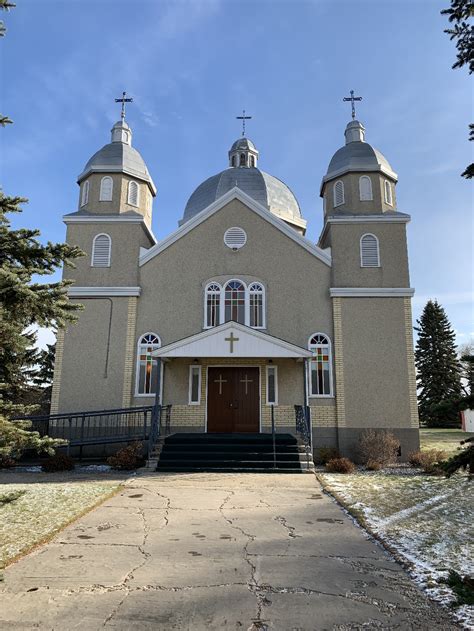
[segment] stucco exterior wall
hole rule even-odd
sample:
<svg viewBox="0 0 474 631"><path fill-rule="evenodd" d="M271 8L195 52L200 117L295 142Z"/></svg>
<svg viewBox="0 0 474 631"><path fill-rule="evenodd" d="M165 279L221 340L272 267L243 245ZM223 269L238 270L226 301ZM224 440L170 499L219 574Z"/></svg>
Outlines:
<svg viewBox="0 0 474 631"><path fill-rule="evenodd" d="M396 190L395 182L390 178L382 174L375 172L351 172L336 178L325 184L322 195L324 200L325 214L331 214L335 212L347 212L359 214L373 214L389 212L397 209ZM372 185L372 200L360 200L359 180L361 176L366 176L370 177ZM334 184L338 181L342 181L344 185L344 203L334 207ZM392 205L385 203L384 184L385 180L389 181L391 185L392 195Z"/></svg>
<svg viewBox="0 0 474 631"><path fill-rule="evenodd" d="M153 196L147 183L136 178L132 178L121 173L107 173L92 173L81 182L79 189L78 210L96 214L120 214L132 211L142 214L146 219L149 226L151 224L151 220ZM113 182L112 201L100 201L100 184L103 177L111 177ZM135 206L128 203L128 184L131 180L135 181L139 187L139 205ZM81 205L82 199L82 192L85 181L89 181L89 195L87 204Z"/></svg>
<svg viewBox="0 0 474 631"><path fill-rule="evenodd" d="M159 334L164 345L201 331L204 325L204 286L208 280L221 276L258 278L266 286L267 322L266 331L270 334L306 348L310 334L320 331L332 336L332 316L329 295L330 267L294 242L239 201L234 200L140 268L140 284L142 288L137 317L137 336L149 330ZM235 253L222 242L225 230L231 226L241 226L247 232L247 244Z"/></svg>
<svg viewBox="0 0 474 631"><path fill-rule="evenodd" d="M405 307L403 298L342 298L342 328L344 343L343 361L345 400L345 418L347 427L373 427L377 428L411 427L411 417L409 383L406 346Z"/></svg>
<svg viewBox="0 0 474 631"><path fill-rule="evenodd" d="M138 224L103 222L105 223L84 223L68 225L66 239L68 244L77 245L85 252L84 256L76 260L76 269L64 267L63 278L75 280L75 286L139 286L139 272L138 263L140 247L150 248L151 243L142 225ZM93 241L95 236L102 233L108 234L111 238L111 267L91 267Z"/></svg>
<svg viewBox="0 0 474 631"><path fill-rule="evenodd" d="M81 302L86 308L80 313L78 322L67 327L65 331L58 399L58 412L120 408L122 403L126 342L126 334L128 319L128 306L129 300L126 296L116 298L85 298L75 302ZM109 323L110 325L110 344L109 341Z"/></svg>
<svg viewBox="0 0 474 631"><path fill-rule="evenodd" d="M409 276L406 231L405 224L397 223L354 223L350 224L331 224L332 272L332 287L409 287ZM360 238L367 233L373 234L379 239L380 267L361 268L360 251Z"/></svg>

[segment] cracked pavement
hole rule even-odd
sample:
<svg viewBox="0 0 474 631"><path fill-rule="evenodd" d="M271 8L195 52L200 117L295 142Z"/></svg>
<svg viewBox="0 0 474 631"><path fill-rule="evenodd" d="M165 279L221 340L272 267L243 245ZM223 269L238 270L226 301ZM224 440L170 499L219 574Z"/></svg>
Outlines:
<svg viewBox="0 0 474 631"><path fill-rule="evenodd" d="M121 492L59 533L52 541L6 569L4 582L0 584L0 629L89 630L105 629L136 630L176 629L183 630L235 629L240 631L389 629L444 630L458 629L445 612L420 592L405 572L380 546L371 541L322 490L314 475L232 474L154 474L143 474L128 480Z"/></svg>

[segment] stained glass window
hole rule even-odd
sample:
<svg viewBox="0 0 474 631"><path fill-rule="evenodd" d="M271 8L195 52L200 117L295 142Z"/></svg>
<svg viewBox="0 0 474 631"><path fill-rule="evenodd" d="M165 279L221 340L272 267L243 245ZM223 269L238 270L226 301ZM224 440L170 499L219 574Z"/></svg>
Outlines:
<svg viewBox="0 0 474 631"><path fill-rule="evenodd" d="M326 335L318 333L312 336L309 343L309 349L313 352L313 357L310 362L310 396L331 396L331 364L330 343L329 339Z"/></svg>
<svg viewBox="0 0 474 631"><path fill-rule="evenodd" d="M158 335L151 333L143 335L140 339L138 348L137 377L137 394L142 395L155 395L159 396L160 374L161 362L156 358L151 355L152 351L160 347L160 341Z"/></svg>

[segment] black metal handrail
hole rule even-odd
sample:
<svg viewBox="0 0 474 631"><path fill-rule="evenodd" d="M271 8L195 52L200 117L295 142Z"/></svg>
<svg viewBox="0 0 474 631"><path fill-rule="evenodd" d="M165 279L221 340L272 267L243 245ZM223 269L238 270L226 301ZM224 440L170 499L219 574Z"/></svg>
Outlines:
<svg viewBox="0 0 474 631"><path fill-rule="evenodd" d="M309 467L311 450L311 429L310 410L309 406L295 405L295 415L296 433L301 439L305 448L308 468Z"/></svg>

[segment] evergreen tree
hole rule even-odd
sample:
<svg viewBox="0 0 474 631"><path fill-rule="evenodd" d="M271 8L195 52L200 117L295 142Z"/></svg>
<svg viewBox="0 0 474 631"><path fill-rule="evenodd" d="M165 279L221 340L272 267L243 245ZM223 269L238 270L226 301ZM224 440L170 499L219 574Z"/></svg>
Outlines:
<svg viewBox="0 0 474 631"><path fill-rule="evenodd" d="M462 392L460 375L461 369L457 356L454 333L444 310L437 302L429 300L426 305L415 329L418 333L415 355L417 374L419 411L421 421L431 427L459 427L459 417L453 406L447 404L461 397Z"/></svg>
<svg viewBox="0 0 474 631"><path fill-rule="evenodd" d="M41 414L49 414L51 401L52 386L54 374L54 368L56 343L51 344L47 344L47 348L39 352L39 356L38 369L33 379L33 382L40 391L40 396Z"/></svg>
<svg viewBox="0 0 474 631"><path fill-rule="evenodd" d="M20 404L30 397L35 368L39 360L38 353L34 348L35 336L30 332L32 325L64 327L68 322L73 322L79 306L68 301L67 294L68 281L49 283L35 282L38 277L54 274L62 264L73 265L73 260L82 255L79 247L48 242L45 246L38 240L39 230L22 229L12 230L9 214L21 212L21 204L26 203L26 199L19 197L9 197L0 192L0 397L0 413L25 413ZM6 0L0 0L0 9L8 10L14 5ZM0 124L4 125L7 117L1 116Z"/></svg>
<svg viewBox="0 0 474 631"><path fill-rule="evenodd" d="M474 343L472 341L461 346L460 345L459 352L461 361L463 382L466 384L462 387L469 396L474 397Z"/></svg>
<svg viewBox="0 0 474 631"><path fill-rule="evenodd" d="M448 15L449 22L453 24L453 27L443 31L449 35L451 40L456 40L457 56L456 61L453 65L453 70L464 66L468 66L469 74L474 73L474 26L468 22L474 15L474 3L470 0L451 0L451 7L447 9L442 10L441 14ZM471 163L461 175L469 179L474 178L474 163ZM474 141L474 124L469 124L469 140Z"/></svg>

